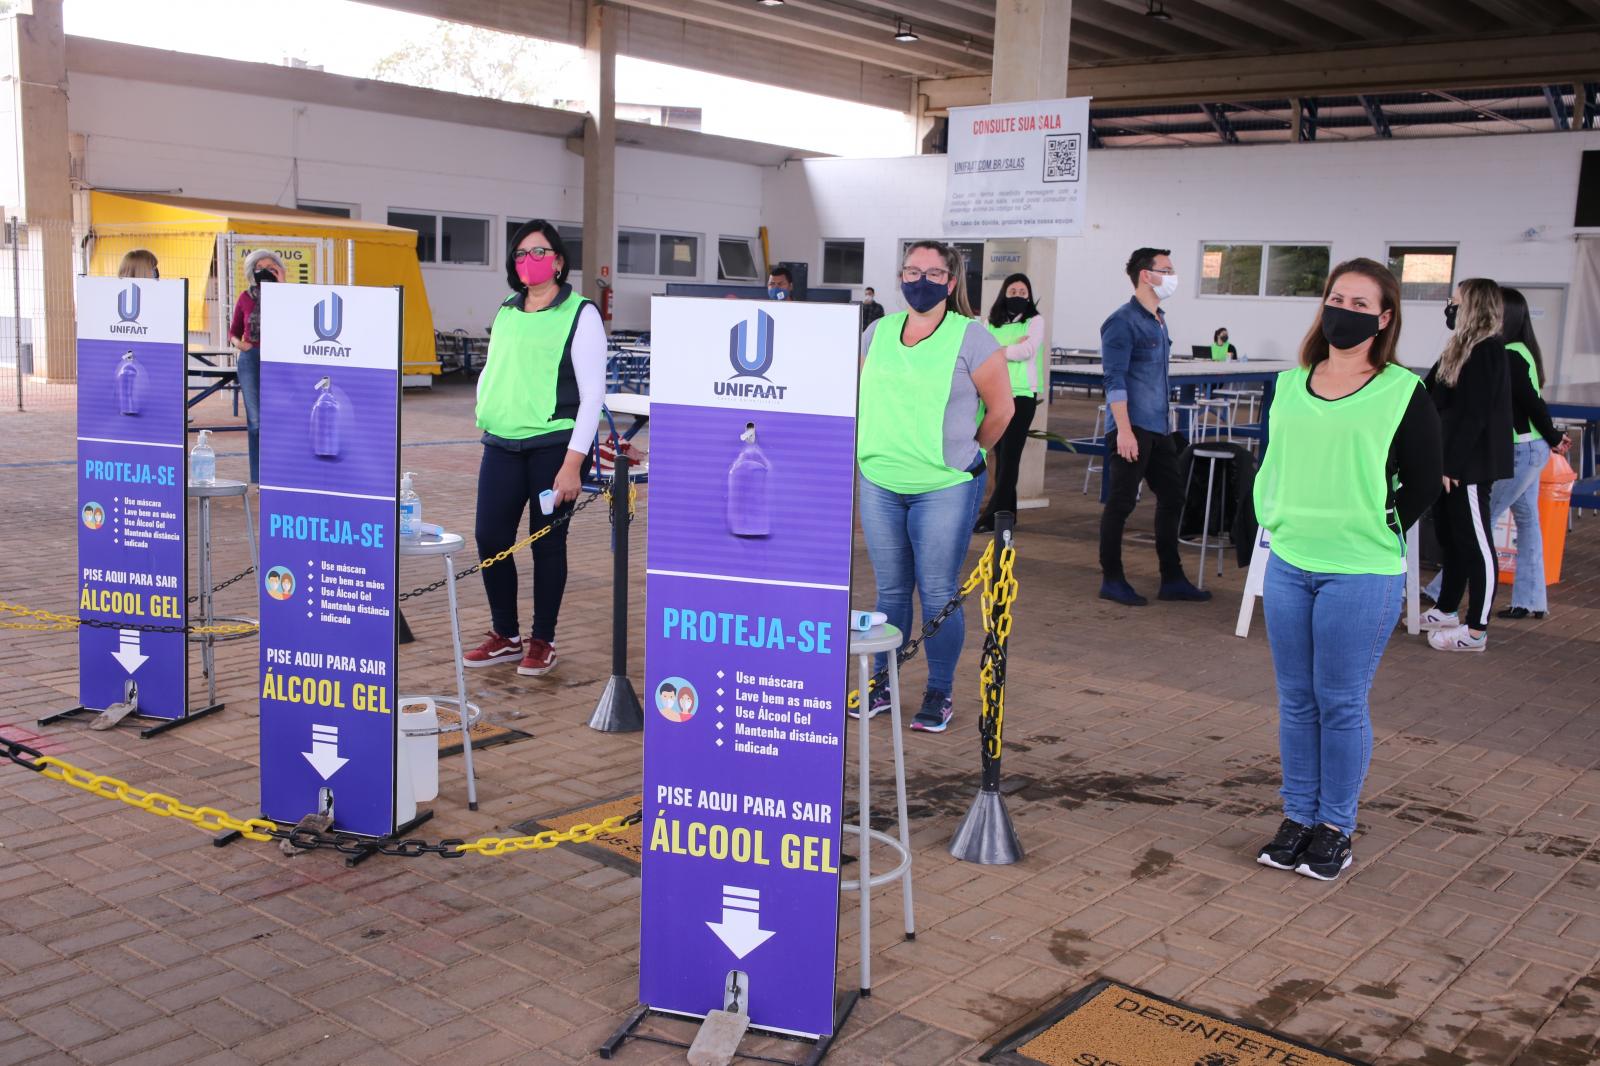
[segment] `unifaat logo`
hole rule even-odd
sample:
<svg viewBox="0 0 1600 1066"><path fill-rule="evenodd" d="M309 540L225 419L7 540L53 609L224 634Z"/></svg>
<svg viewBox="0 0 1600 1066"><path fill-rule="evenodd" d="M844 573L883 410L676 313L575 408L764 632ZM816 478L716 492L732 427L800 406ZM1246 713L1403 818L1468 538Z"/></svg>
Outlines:
<svg viewBox="0 0 1600 1066"><path fill-rule="evenodd" d="M774 361L775 321L766 311L757 311L755 322L741 321L730 327L729 355L734 374L729 380L713 383L715 395L759 399L783 399L787 386L772 384L767 375ZM757 378L765 384L739 379Z"/></svg>

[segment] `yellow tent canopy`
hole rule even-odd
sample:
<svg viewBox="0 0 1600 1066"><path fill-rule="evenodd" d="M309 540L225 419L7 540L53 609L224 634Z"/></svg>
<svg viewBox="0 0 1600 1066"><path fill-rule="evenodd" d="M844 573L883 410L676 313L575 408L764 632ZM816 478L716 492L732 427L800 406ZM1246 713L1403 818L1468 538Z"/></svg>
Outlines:
<svg viewBox="0 0 1600 1066"><path fill-rule="evenodd" d="M123 256L132 249L146 249L158 258L163 276L189 279L189 329L225 342L234 299L243 284L243 260L256 248L272 248L283 260L292 281L402 287L404 314L402 341L403 373L439 374L432 317L416 252L416 233L409 229L274 206L151 194L117 194L95 191L90 194L92 237L90 273L115 276Z"/></svg>

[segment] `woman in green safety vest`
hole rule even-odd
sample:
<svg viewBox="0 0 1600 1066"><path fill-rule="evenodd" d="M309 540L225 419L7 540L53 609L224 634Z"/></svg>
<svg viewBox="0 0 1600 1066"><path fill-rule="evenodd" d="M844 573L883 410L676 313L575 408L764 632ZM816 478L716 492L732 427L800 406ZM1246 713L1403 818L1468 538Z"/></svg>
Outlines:
<svg viewBox="0 0 1600 1066"><path fill-rule="evenodd" d="M1229 332L1224 326L1214 331L1213 341L1210 347L1210 352L1212 360L1221 361L1238 358L1238 351L1229 341Z"/></svg>
<svg viewBox="0 0 1600 1066"><path fill-rule="evenodd" d="M922 622L928 622L957 594L986 478L984 448L994 446L1013 416L1013 399L1006 361L989 331L971 317L960 252L938 241L919 241L908 248L900 271L901 293L911 310L884 316L863 333L858 424L861 518L877 586L876 610L909 636L913 587L920 601ZM964 640L964 616L956 610L926 642L928 685L911 728L929 732L944 732L952 716L954 671ZM888 707L888 693L880 690L867 701L869 718Z"/></svg>
<svg viewBox="0 0 1600 1066"><path fill-rule="evenodd" d="M528 512L530 533L569 513L582 489L582 478L604 398L607 340L597 308L569 286L567 250L554 224L534 219L517 228L508 245L505 271L512 291L494 318L486 364L477 385L476 424L483 432L477 497L476 540L480 559L494 556L515 544L524 511ZM532 545L534 610L529 641L520 635L517 570L512 557L482 571L493 627L482 644L462 656L466 667L482 667L519 660L518 674L540 677L554 668L556 627L567 578L567 525L563 522ZM539 496L548 489L554 493L552 513L542 511Z"/></svg>
<svg viewBox="0 0 1600 1066"><path fill-rule="evenodd" d="M1398 364L1396 353L1401 324L1399 283L1383 265L1363 257L1339 264L1328 279L1318 320L1301 344L1300 365L1279 375L1269 413L1270 441L1253 489L1258 521L1272 536L1264 586L1264 608L1279 697L1284 819L1275 837L1257 853L1260 864L1333 881L1352 862L1358 802L1373 747L1368 695L1385 646L1398 620L1406 570L1406 532L1441 491L1440 423L1419 377Z"/></svg>
<svg viewBox="0 0 1600 1066"><path fill-rule="evenodd" d="M1533 327L1526 298L1518 289L1501 286L1504 311L1501 333L1509 361L1514 437L1513 476L1494 482L1490 503L1490 529L1494 528L1507 510L1512 511L1518 534L1518 547L1511 606L1496 613L1501 619L1545 618L1548 608L1544 572L1543 541L1538 504L1541 475L1553 452L1565 455L1572 441L1555 426L1540 394L1544 380L1542 355ZM1442 570L1424 591L1431 599L1438 600L1443 574Z"/></svg>
<svg viewBox="0 0 1600 1066"><path fill-rule="evenodd" d="M988 504L984 508L974 530L978 533L992 532L995 513L1003 511L1017 512L1017 483L1021 459L1040 394L1045 386L1045 321L1035 301L1030 279L1023 273L1014 273L1007 277L988 315L988 329L1002 347L1011 384L1014 412L1000 439L994 446L994 480Z"/></svg>

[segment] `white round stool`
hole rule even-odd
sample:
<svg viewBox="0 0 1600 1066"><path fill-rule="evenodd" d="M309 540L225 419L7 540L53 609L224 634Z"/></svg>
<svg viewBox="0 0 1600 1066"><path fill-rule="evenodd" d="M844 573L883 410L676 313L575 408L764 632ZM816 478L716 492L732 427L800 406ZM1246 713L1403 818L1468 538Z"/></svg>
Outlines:
<svg viewBox="0 0 1600 1066"><path fill-rule="evenodd" d="M227 479L214 479L210 485L189 481L186 487L186 496L198 500L200 548L199 565L200 590L198 596L201 624L209 628L218 621L229 622L256 623L254 618L216 616L211 543L212 519L212 500L225 497L238 497L242 499L251 566L257 573L256 587L260 588L263 577L259 572L259 557L248 483ZM214 645L218 640L239 638L251 634L242 634L219 637L209 632L201 635L191 634L191 639L197 639L202 644L202 665L208 688L207 706L216 705L216 688Z"/></svg>
<svg viewBox="0 0 1600 1066"><path fill-rule="evenodd" d="M453 555L464 547L464 538L460 535L446 532L434 526L425 526L425 532L417 538L398 538L399 553L402 557L423 556L443 556L457 691L456 697L438 696L397 696L397 701L429 698L435 704L455 707L458 715L466 778L469 810L478 810L470 730L482 718L481 708L468 702L464 668L462 664L462 644L457 611L457 599ZM408 735L417 736L422 734L412 730Z"/></svg>

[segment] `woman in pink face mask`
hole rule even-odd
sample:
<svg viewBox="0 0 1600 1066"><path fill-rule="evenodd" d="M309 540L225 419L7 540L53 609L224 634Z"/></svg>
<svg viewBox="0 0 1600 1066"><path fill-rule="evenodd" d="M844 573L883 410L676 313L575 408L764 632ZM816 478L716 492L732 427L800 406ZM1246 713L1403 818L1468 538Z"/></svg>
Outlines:
<svg viewBox="0 0 1600 1066"><path fill-rule="evenodd" d="M577 498L604 397L607 339L597 308L568 285L568 252L554 224L533 219L514 231L506 252L507 281L512 290L494 318L487 361L477 385L476 424L482 431L483 452L478 481L476 540L481 559L496 555L516 542L525 511L531 533L570 512ZM533 544L534 600L530 637L524 642L520 630L517 571L513 558L482 571L493 626L482 644L462 656L466 667L484 667L517 661L520 675L541 676L554 669L556 625L567 578L566 527L564 523ZM554 513L546 517L538 503L545 489L555 493Z"/></svg>

